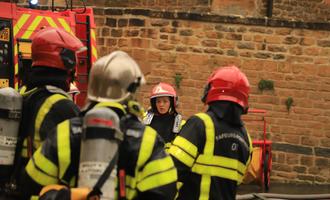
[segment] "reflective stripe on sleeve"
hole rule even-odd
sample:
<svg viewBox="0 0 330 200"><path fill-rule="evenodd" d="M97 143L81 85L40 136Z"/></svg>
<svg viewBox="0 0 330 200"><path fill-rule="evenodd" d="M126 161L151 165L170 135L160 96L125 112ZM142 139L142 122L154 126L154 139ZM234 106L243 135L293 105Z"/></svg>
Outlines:
<svg viewBox="0 0 330 200"><path fill-rule="evenodd" d="M58 183L58 179L54 177L50 176L45 173L41 172L34 164L32 159L31 158L27 165L25 169L27 173L30 177L33 180L40 185L44 186L53 184L57 184Z"/></svg>
<svg viewBox="0 0 330 200"><path fill-rule="evenodd" d="M147 164L143 169L142 173L140 173L141 175L139 176L141 180L147 177L157 173L161 173L162 172L170 169L174 167L174 164L171 158L172 157L167 156L167 157L155 160L152 161Z"/></svg>
<svg viewBox="0 0 330 200"><path fill-rule="evenodd" d="M51 161L44 156L41 152L41 148L38 148L36 152L34 153L33 158L34 163L39 169L48 174L54 177L57 177L58 175L58 167Z"/></svg>
<svg viewBox="0 0 330 200"><path fill-rule="evenodd" d="M144 132L140 148L137 163L137 171L139 167L143 166L145 162L149 159L152 153L156 138L157 134L155 130L148 126L146 126Z"/></svg>
<svg viewBox="0 0 330 200"><path fill-rule="evenodd" d="M191 156L191 155L187 153L177 146L172 145L169 150L169 152L170 154L181 162L188 166L188 167L192 167L193 164L195 159L192 157Z"/></svg>
<svg viewBox="0 0 330 200"><path fill-rule="evenodd" d="M171 183L175 182L177 179L177 172L176 168L173 167L173 168L164 172L158 173L148 177L142 180L141 182L137 183L137 187L141 192L155 188Z"/></svg>
<svg viewBox="0 0 330 200"><path fill-rule="evenodd" d="M70 122L71 121L67 120L58 125L57 128L57 144L58 150L59 170L59 176L61 180L65 174L65 173L71 162L70 142Z"/></svg>
<svg viewBox="0 0 330 200"><path fill-rule="evenodd" d="M128 200L129 198L129 200L134 198L137 194L137 192L135 188L136 188L136 179L134 177L127 175L126 176L125 180L126 184L126 196Z"/></svg>
<svg viewBox="0 0 330 200"><path fill-rule="evenodd" d="M192 167L193 164L198 152L198 148L193 144L185 138L181 136L178 136L174 139L173 144L170 148L169 151L170 154L181 162L188 166L188 167Z"/></svg>
<svg viewBox="0 0 330 200"><path fill-rule="evenodd" d="M173 144L174 145L180 147L180 148L191 156L191 157L196 158L198 150L198 148L192 143L185 138L180 136L178 136L174 139Z"/></svg>

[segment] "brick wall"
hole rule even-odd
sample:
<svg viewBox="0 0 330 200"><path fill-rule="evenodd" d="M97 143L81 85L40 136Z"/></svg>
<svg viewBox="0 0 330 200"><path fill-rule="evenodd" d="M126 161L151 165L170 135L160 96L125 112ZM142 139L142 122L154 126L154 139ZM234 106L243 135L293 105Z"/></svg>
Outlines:
<svg viewBox="0 0 330 200"><path fill-rule="evenodd" d="M152 86L160 81L164 81L175 84L175 74L181 74L182 81L178 90L180 105L179 109L186 118L195 113L205 109L200 100L207 77L216 67L229 64L236 64L248 75L252 88L250 99L250 108L267 109L267 132L269 139L273 141L273 162L272 181L285 182L302 182L326 184L330 183L329 165L330 161L330 67L330 31L295 28L299 25L294 23L273 21L269 25L278 23L289 27L276 27L257 25L265 22L256 20L237 18L220 18L216 16L194 15L138 9L103 9L99 8L94 10L96 15L98 52L103 55L116 49L120 49L129 52L142 67L147 79L148 83L140 92L138 98L148 108L148 98ZM274 81L274 91L259 91L258 84L261 79ZM248 121L248 126L252 135L260 134L263 128L257 124ZM285 102L291 96L295 102L288 113ZM300 26L314 28L313 24L300 24ZM329 25L324 28L329 30ZM233 23L223 23L229 21Z"/></svg>
<svg viewBox="0 0 330 200"><path fill-rule="evenodd" d="M120 7L161 9L170 10L175 9L181 11L195 11L210 12L222 15L237 15L255 17L263 17L267 16L268 0L246 0L242 1L238 0L85 0L86 4L90 6L103 7ZM279 1L277 0L273 1L272 18L279 19L284 19L300 21L330 21L330 0L283 0ZM65 0L54 0L56 6L65 6ZM39 0L40 4L45 5L51 5L52 0ZM81 0L73 0L73 4L77 6L82 6ZM18 0L18 2L28 2L25 0Z"/></svg>
<svg viewBox="0 0 330 200"><path fill-rule="evenodd" d="M160 0L139 0L103 1L99 0L97 6L102 7L95 9L97 29L97 39L99 55L103 55L117 49L125 50L131 54L142 67L147 79L148 83L140 92L138 98L148 108L148 96L153 85L160 81L166 81L174 84L177 73L183 77L178 90L180 105L179 109L186 118L195 113L205 109L200 100L204 85L208 76L216 67L228 64L236 64L247 74L252 86L250 101L250 107L267 110L267 136L273 143L273 161L272 182L287 182L329 184L330 180L330 59L330 49L329 0L308 1L304 0L288 0L274 1L273 14L272 19L265 19L267 0L227 1L194 0L194 9L206 11L212 9L212 13L205 13L185 12L185 9L191 9L191 1L183 0L170 1L164 6ZM274 81L274 91L259 91L258 84L261 79ZM262 131L261 125L248 121L247 125L251 133L255 138L259 138ZM293 100L293 105L289 112L285 103L290 96ZM159 11L158 8L168 9L173 8L181 10L177 12ZM124 9L107 9L102 6L117 7L114 5L128 7ZM305 23L304 21L316 21L329 23ZM215 15L218 13L232 15L228 16ZM87 1L88 4L97 5L91 1ZM44 4L52 2L44 0ZM216 6L217 1L223 3ZM233 14L242 16L235 18ZM253 2L255 7L251 6Z"/></svg>

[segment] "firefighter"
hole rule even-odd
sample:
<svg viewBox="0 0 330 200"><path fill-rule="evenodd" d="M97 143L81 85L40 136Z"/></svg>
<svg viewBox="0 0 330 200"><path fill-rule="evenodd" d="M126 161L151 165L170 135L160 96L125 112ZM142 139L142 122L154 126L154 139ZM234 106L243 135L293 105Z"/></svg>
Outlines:
<svg viewBox="0 0 330 200"><path fill-rule="evenodd" d="M47 137L50 129L54 127L59 123L65 120L79 115L80 110L74 103L68 94L70 83L72 82L77 59L77 53L86 49L80 40L74 36L61 29L53 28L44 28L37 32L32 39L31 49L32 51L32 64L30 74L25 86L21 88L20 92L23 96L23 109L20 127L20 138L17 143L14 176L18 178L23 170L29 159L33 153Z"/></svg>
<svg viewBox="0 0 330 200"><path fill-rule="evenodd" d="M178 97L176 92L174 88L169 84L162 82L153 87L152 92L150 96L150 103L151 107L148 111L144 119L144 123L154 128L164 141L166 150L168 150L171 143L179 132L182 126L186 122L182 119L182 115L178 113L176 109L178 104Z"/></svg>
<svg viewBox="0 0 330 200"><path fill-rule="evenodd" d="M169 152L172 156L175 164L178 170L178 181L182 183L177 199L187 199L191 200L200 199L224 200L235 199L237 185L241 183L244 174L251 157L252 145L250 138L241 119L241 115L247 113L248 107L248 99L250 87L248 80L244 74L235 66L228 66L217 69L208 79L208 83L205 89L202 101L208 105L208 111L197 114L189 118L170 148Z"/></svg>
<svg viewBox="0 0 330 200"><path fill-rule="evenodd" d="M86 115L97 109L104 109L100 116L85 120L88 123L101 123L103 127L112 127L116 120L107 120L103 117L109 112L115 113L121 122L114 132L122 131L124 136L119 149L119 157L117 163L118 179L118 191L119 199L173 199L177 191L176 188L177 172L171 157L165 152L163 143L155 130L142 124L140 120L143 115L144 111L134 99L136 90L146 82L138 65L126 52L116 51L97 60L91 70L88 85L87 101L80 118L74 118L63 122L50 132L50 136L35 153L28 163L24 177L26 189L23 193L25 197L38 194L43 187L40 199L62 199L64 194L68 199L71 193L72 199L82 195L84 200L91 190L84 188L77 188L77 178L79 173L78 185L85 171L80 169L85 166L79 166L83 153L83 141L87 138L95 138L98 134L109 135L114 133L104 129L97 131L94 135L82 137L84 127L88 127L82 119L86 119ZM105 154L109 153L108 146L103 146L101 141L93 147L87 148L86 153L91 153L95 148L103 149L102 153L98 152L92 158L101 157ZM59 187L58 183L75 188L70 190L66 187ZM121 138L115 136L112 138Z"/></svg>

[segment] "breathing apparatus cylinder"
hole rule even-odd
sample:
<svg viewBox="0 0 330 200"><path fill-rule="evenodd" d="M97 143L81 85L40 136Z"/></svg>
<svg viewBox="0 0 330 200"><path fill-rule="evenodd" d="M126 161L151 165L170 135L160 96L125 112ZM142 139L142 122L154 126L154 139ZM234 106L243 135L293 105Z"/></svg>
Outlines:
<svg viewBox="0 0 330 200"><path fill-rule="evenodd" d="M13 169L14 162L15 152L19 131L19 126L21 117L23 98L15 89L8 87L0 89L0 149L0 180L3 181L8 180L11 173Z"/></svg>
<svg viewBox="0 0 330 200"><path fill-rule="evenodd" d="M80 161L79 170L78 187L87 187L93 189L95 185L109 165L109 164L113 159L118 159L118 152L120 143L123 139L123 134L120 130L120 119L116 113L107 107L96 107L86 113L83 124L83 133L81 143ZM115 195L115 190L117 182L117 165L114 165L110 175L100 189L102 193L101 199L114 199Z"/></svg>

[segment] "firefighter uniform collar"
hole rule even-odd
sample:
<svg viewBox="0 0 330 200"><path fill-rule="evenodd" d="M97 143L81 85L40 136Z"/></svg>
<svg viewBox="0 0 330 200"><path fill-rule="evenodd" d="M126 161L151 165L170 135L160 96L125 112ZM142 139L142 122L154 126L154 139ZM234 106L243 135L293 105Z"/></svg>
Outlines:
<svg viewBox="0 0 330 200"><path fill-rule="evenodd" d="M210 111L214 113L217 117L231 124L239 126L243 126L244 124L242 120L241 121L242 110L239 106L234 103L227 101L215 101L210 104L208 111Z"/></svg>

